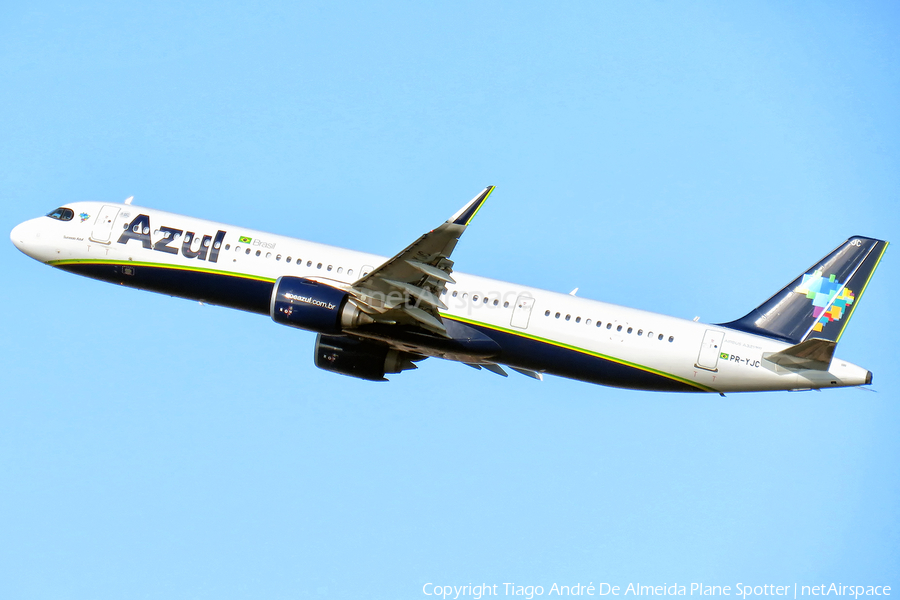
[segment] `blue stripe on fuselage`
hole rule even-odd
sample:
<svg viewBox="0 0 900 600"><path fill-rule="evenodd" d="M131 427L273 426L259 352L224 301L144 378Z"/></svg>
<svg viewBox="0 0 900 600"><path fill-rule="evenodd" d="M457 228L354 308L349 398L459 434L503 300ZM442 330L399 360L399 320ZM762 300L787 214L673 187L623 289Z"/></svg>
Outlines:
<svg viewBox="0 0 900 600"><path fill-rule="evenodd" d="M108 282L265 315L269 315L269 308L274 282L233 273L209 271L142 263L118 263L99 261L57 261L52 265L73 273ZM656 391L702 392L706 390L672 378L571 348L481 324L444 315L444 318L467 325L494 340L501 348L499 355L490 359L495 362L568 378L609 386Z"/></svg>
<svg viewBox="0 0 900 600"><path fill-rule="evenodd" d="M261 314L268 315L271 296L274 282L227 273L175 268L153 264L133 263L112 263L93 261L61 261L51 264L63 270L96 279L136 288Z"/></svg>
<svg viewBox="0 0 900 600"><path fill-rule="evenodd" d="M489 336L496 341L502 350L496 362L536 371L608 386L655 391L706 392L706 390L672 378L581 351L469 321L464 322Z"/></svg>

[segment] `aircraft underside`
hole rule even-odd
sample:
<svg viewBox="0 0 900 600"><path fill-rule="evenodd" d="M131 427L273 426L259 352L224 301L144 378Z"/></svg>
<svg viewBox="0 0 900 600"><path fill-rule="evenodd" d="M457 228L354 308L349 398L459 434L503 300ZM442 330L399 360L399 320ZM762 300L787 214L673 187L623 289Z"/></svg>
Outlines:
<svg viewBox="0 0 900 600"><path fill-rule="evenodd" d="M416 328L378 325L365 325L347 334L428 357L434 357L471 364L487 361L540 373L582 380L602 385L651 391L708 392L717 390L619 361L522 334L519 335L445 315L449 338L433 335ZM59 261L53 265L66 271L99 280L135 288L269 316L274 281L244 277L218 272L180 269L136 262L80 261Z"/></svg>

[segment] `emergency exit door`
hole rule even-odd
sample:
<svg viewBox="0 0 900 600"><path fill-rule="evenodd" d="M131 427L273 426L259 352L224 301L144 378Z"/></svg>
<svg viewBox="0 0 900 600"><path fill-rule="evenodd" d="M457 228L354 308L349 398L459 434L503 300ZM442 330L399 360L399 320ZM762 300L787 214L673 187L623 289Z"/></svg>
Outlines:
<svg viewBox="0 0 900 600"><path fill-rule="evenodd" d="M531 311L534 304L534 298L520 294L516 301L511 320L511 326L524 329L527 328L530 318Z"/></svg>

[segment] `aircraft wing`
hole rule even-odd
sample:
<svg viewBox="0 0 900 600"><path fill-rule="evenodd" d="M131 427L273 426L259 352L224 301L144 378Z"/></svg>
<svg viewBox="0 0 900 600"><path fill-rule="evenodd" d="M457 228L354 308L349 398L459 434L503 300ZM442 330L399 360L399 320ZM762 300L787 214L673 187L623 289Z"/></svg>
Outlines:
<svg viewBox="0 0 900 600"><path fill-rule="evenodd" d="M364 312L372 316L376 322L419 326L439 335L448 335L438 311L448 308L440 299L447 283L454 283L451 274L454 263L449 258L461 235L493 190L495 186L488 186L439 227L423 235L402 251L354 283L350 287L351 301Z"/></svg>

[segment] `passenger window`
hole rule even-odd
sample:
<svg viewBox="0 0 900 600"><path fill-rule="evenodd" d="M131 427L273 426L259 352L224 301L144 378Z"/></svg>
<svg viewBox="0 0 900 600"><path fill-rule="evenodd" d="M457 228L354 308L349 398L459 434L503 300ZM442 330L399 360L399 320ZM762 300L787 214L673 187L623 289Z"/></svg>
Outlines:
<svg viewBox="0 0 900 600"><path fill-rule="evenodd" d="M282 257L282 255L281 254L277 254L276 257L276 261L280 261Z"/></svg>
<svg viewBox="0 0 900 600"><path fill-rule="evenodd" d="M590 319L586 319L585 322L586 325L589 326L592 324L592 320L589 318Z"/></svg>
<svg viewBox="0 0 900 600"><path fill-rule="evenodd" d="M235 246L235 248L236 252L240 252L241 248L240 246Z"/></svg>
<svg viewBox="0 0 900 600"><path fill-rule="evenodd" d="M216 241L213 247L216 249L219 249L221 246L221 242L217 241L217 243Z"/></svg>
<svg viewBox="0 0 900 600"><path fill-rule="evenodd" d="M658 336L658 340L660 341L663 340L663 334L659 334Z"/></svg>
<svg viewBox="0 0 900 600"><path fill-rule="evenodd" d="M272 255L271 252L267 252L266 255L266 259L271 258Z"/></svg>
<svg viewBox="0 0 900 600"><path fill-rule="evenodd" d="M653 337L653 333L652 331L648 331L648 339L652 338Z"/></svg>
<svg viewBox="0 0 900 600"><path fill-rule="evenodd" d="M348 269L347 273L349 277L353 275L353 269Z"/></svg>
<svg viewBox="0 0 900 600"><path fill-rule="evenodd" d="M458 293L458 291L454 290L452 293L453 298L454 297L457 297Z"/></svg>
<svg viewBox="0 0 900 600"><path fill-rule="evenodd" d="M247 247L249 248L246 248L245 254L249 255L251 252L251 248Z"/></svg>
<svg viewBox="0 0 900 600"><path fill-rule="evenodd" d="M621 332L622 328L622 325L618 325L617 328L617 332Z"/></svg>
<svg viewBox="0 0 900 600"><path fill-rule="evenodd" d="M558 319L559 319L561 315L562 314L558 312L556 313L555 314L555 318Z"/></svg>
<svg viewBox="0 0 900 600"><path fill-rule="evenodd" d="M226 244L225 247L225 251L230 250L230 244Z"/></svg>
<svg viewBox="0 0 900 600"><path fill-rule="evenodd" d="M638 336L642 336L643 332L642 328L641 330L640 328L637 333Z"/></svg>
<svg viewBox="0 0 900 600"><path fill-rule="evenodd" d="M669 343L670 341L670 343L674 341L674 336L669 336L668 341Z"/></svg>
<svg viewBox="0 0 900 600"><path fill-rule="evenodd" d="M581 322L581 318L582 317L578 316L575 321L577 322L575 323L579 323Z"/></svg>
<svg viewBox="0 0 900 600"><path fill-rule="evenodd" d="M341 274L343 271L343 267L338 267L337 272L339 274Z"/></svg>
<svg viewBox="0 0 900 600"><path fill-rule="evenodd" d="M261 254L261 250L257 250L256 252L256 256L259 257Z"/></svg>
<svg viewBox="0 0 900 600"><path fill-rule="evenodd" d="M606 327L608 330L612 328L612 323L607 323L607 326Z"/></svg>
<svg viewBox="0 0 900 600"><path fill-rule="evenodd" d="M327 271L329 272L332 271L333 267L332 265L328 265L327 267Z"/></svg>
<svg viewBox="0 0 900 600"><path fill-rule="evenodd" d="M503 308L508 308L509 306L509 302L507 301L505 301L503 306L505 307Z"/></svg>
<svg viewBox="0 0 900 600"><path fill-rule="evenodd" d="M488 297L484 297L483 299L483 303L486 304L489 302L489 298Z"/></svg>
<svg viewBox="0 0 900 600"><path fill-rule="evenodd" d="M287 256L286 259L286 263L291 263L292 259L292 257L291 256Z"/></svg>
<svg viewBox="0 0 900 600"><path fill-rule="evenodd" d="M210 240L208 239L203 239L202 244L203 247L208 247L210 244Z"/></svg>
<svg viewBox="0 0 900 600"><path fill-rule="evenodd" d="M551 312L550 310L546 310L545 312L545 316L550 316Z"/></svg>
<svg viewBox="0 0 900 600"><path fill-rule="evenodd" d="M478 295L473 295L473 301L476 302L478 301Z"/></svg>
<svg viewBox="0 0 900 600"><path fill-rule="evenodd" d="M567 314L565 318L566 321L569 321L571 319L571 315L569 314Z"/></svg>
<svg viewBox="0 0 900 600"><path fill-rule="evenodd" d="M316 268L319 269L321 269L323 265L322 263L318 263Z"/></svg>
<svg viewBox="0 0 900 600"><path fill-rule="evenodd" d="M311 261L307 261L306 265L307 267L311 267L312 266L312 262Z"/></svg>
<svg viewBox="0 0 900 600"><path fill-rule="evenodd" d="M494 307L499 305L499 300L495 299L493 302Z"/></svg>

